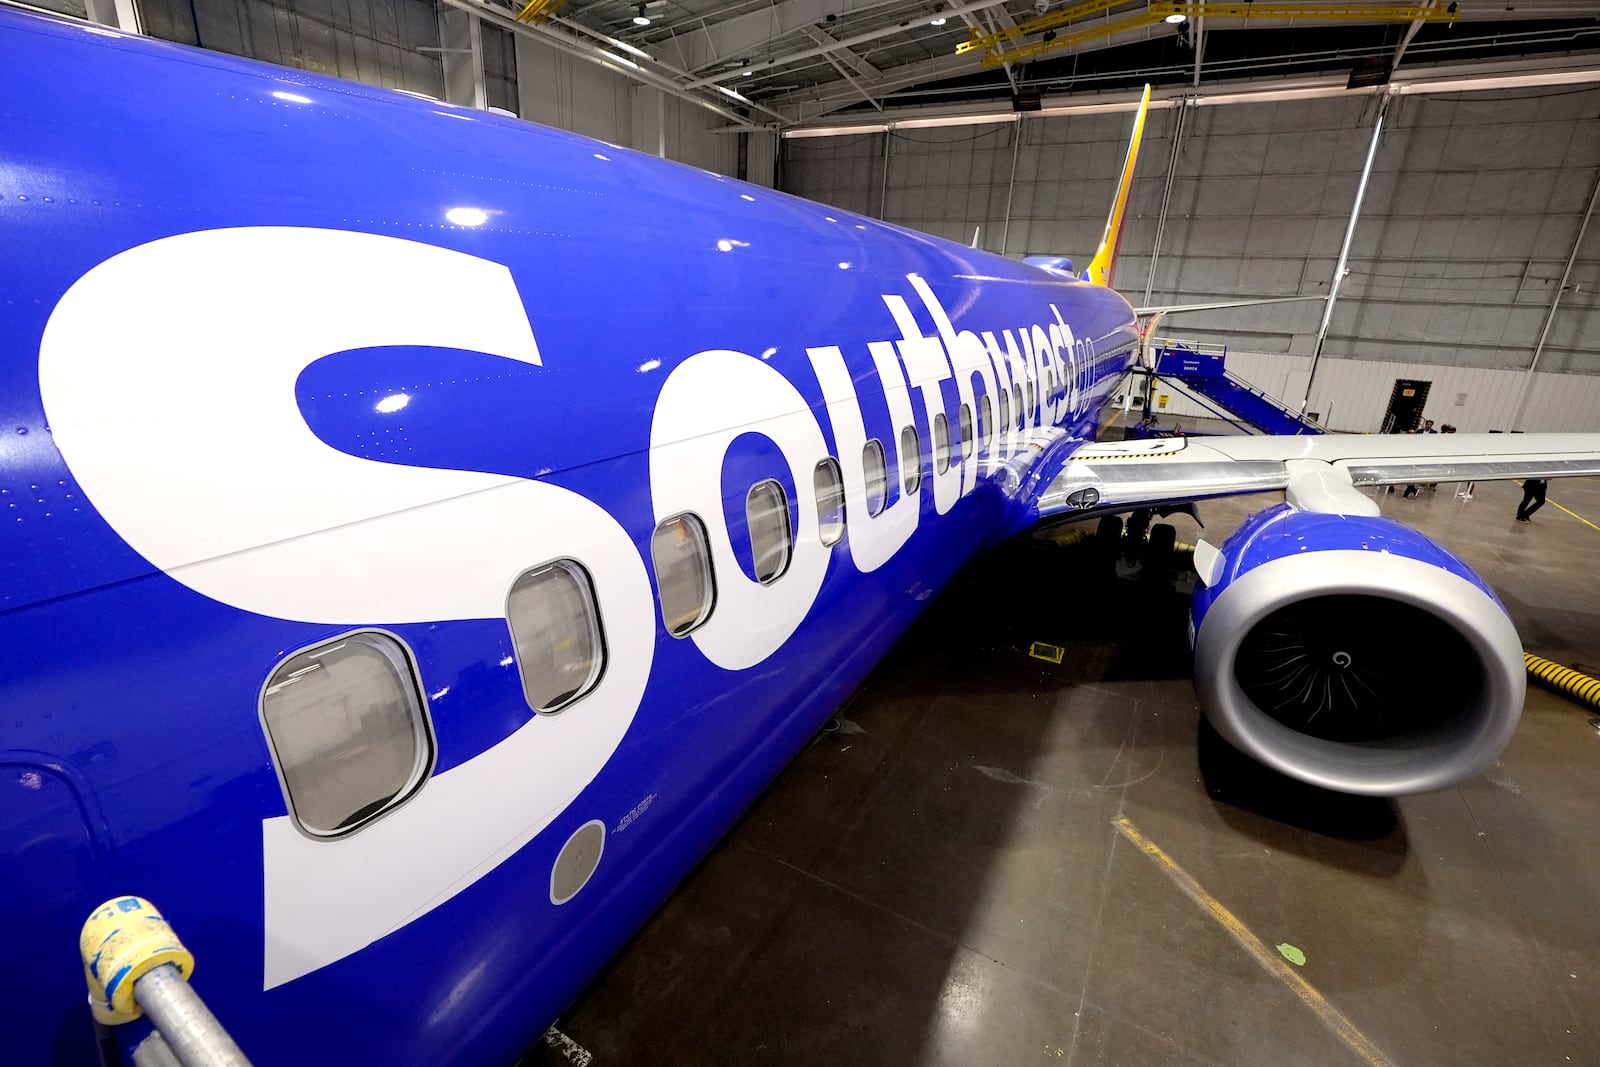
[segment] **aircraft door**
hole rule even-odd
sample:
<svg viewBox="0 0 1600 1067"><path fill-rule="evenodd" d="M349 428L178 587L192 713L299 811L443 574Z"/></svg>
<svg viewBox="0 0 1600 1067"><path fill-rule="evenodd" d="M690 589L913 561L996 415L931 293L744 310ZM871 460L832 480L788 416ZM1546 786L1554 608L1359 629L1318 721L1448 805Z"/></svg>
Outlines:
<svg viewBox="0 0 1600 1067"><path fill-rule="evenodd" d="M93 1032L83 1002L83 972L76 948L81 924L106 894L99 852L90 829L80 790L52 760L35 753L0 753L0 852L7 856L6 903L12 914L29 916L28 922L13 923L0 944L0 967L19 980L8 985L8 1011L17 1024L51 1028L57 1052L73 1052L63 1062L94 1062ZM55 1018L49 1014L65 1002L73 1010Z"/></svg>

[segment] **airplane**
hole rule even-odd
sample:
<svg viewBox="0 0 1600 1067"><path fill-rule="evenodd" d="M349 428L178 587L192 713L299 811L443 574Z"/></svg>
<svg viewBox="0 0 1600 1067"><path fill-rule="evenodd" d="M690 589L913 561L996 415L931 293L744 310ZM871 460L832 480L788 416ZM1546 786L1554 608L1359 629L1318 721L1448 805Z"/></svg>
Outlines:
<svg viewBox="0 0 1600 1067"><path fill-rule="evenodd" d="M1361 487L1412 482L1600 473L1600 435L1304 436L1096 442L1101 407L1138 360L1139 314L1108 285L1121 205L1083 281L1059 262L1035 266L581 137L498 116L59 19L0 10L5 112L0 397L1 846L7 902L5 1063L87 1064L138 1039L142 1020L96 1035L74 939L101 902L133 894L155 901L196 957L195 987L255 1063L495 1064L515 1062L854 690L941 588L977 553L1047 523L1138 516L1229 493L1285 492L1219 546L1200 545L1192 621L1199 702L1232 744L1282 772L1335 790L1390 795L1441 788L1487 767L1515 729L1525 684L1517 634L1489 587L1446 549L1381 515ZM1409 664L1448 655L1459 668L1417 700ZM994 612L1033 594L1021 574L994 594ZM1125 206L1136 154L1128 152L1116 201Z"/></svg>

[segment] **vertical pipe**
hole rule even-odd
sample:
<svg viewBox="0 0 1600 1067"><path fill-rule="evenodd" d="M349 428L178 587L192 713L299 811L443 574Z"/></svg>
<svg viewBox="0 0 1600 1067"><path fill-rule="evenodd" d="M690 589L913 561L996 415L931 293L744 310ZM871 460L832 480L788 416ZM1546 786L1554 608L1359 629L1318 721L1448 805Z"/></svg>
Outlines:
<svg viewBox="0 0 1600 1067"><path fill-rule="evenodd" d="M667 159L667 137L666 133L667 115L667 93L658 90L658 104L657 113L658 123L657 152L658 158Z"/></svg>
<svg viewBox="0 0 1600 1067"><path fill-rule="evenodd" d="M1346 264L1377 149L1381 139L1387 108L1391 98L1386 92L1379 107L1374 129L1338 260L1334 273L1317 336L1300 412L1304 414L1309 404L1309 397L1342 280L1346 273Z"/></svg>
<svg viewBox="0 0 1600 1067"><path fill-rule="evenodd" d="M1023 128L1023 114L1019 113L1014 117L1013 138L1013 147L1001 245L998 253L1005 256L1008 246L1009 232L1013 211L1014 193L1019 151Z"/></svg>
<svg viewBox="0 0 1600 1067"><path fill-rule="evenodd" d="M886 221L886 205L891 153L892 133L892 127L886 127L884 131L884 148L880 194L880 209L879 218Z"/></svg>
<svg viewBox="0 0 1600 1067"><path fill-rule="evenodd" d="M1181 139L1186 123L1186 116L1189 105L1189 98L1180 98L1174 122L1164 189L1151 254L1144 300L1146 307L1151 303L1155 273L1160 253L1179 153Z"/></svg>
<svg viewBox="0 0 1600 1067"><path fill-rule="evenodd" d="M1597 200L1600 196L1600 172L1598 172L1584 215L1550 305L1539 332L1530 363L1519 386L1517 402L1513 409L1513 415L1508 428L1514 431L1520 429L1527 402L1531 394L1532 381L1561 299L1566 289L1569 277L1585 236Z"/></svg>

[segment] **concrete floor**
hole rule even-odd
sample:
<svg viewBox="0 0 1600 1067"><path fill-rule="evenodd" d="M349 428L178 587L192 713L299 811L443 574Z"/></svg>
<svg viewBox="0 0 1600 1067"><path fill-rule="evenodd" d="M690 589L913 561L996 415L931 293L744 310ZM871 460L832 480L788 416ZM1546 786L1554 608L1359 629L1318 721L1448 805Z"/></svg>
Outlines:
<svg viewBox="0 0 1600 1067"><path fill-rule="evenodd" d="M834 731L820 735L558 1024L597 1064L1108 1064L1121 1065L1600 1064L1600 854L1592 821L1600 814L1600 736L1583 709L1533 687L1514 743L1490 773L1451 791L1391 802L1333 795L1285 781L1240 758L1202 727L1189 678L1185 595L1123 583L1086 597L1073 546L1023 541L974 564L843 710ZM1388 495L1384 510L1439 538L1476 566L1505 599L1530 652L1600 667L1600 533L1554 503L1600 524L1600 480L1553 482L1551 501L1529 526L1511 521L1521 491L1511 484L1480 485L1471 503L1454 498L1450 484L1412 501ZM1112 823L1124 817L1268 947L1292 943L1308 958L1295 972L1348 1021L1347 1042ZM1025 566L1038 582L1020 611L996 617L987 592ZM1202 506L1207 538L1220 540L1266 497ZM1066 647L1060 666L1028 657L1034 640ZM546 1051L529 1064L567 1062ZM1198 533L1180 518L1180 541ZM992 620L974 639L972 619Z"/></svg>

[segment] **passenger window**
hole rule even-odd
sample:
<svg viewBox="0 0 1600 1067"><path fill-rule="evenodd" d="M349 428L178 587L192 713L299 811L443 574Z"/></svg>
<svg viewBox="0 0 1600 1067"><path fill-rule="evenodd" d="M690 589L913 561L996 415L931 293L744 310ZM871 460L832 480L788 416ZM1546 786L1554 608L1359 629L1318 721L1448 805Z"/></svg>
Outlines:
<svg viewBox="0 0 1600 1067"><path fill-rule="evenodd" d="M1003 432L1010 429L1009 400L1009 391L1003 388L998 391L998 422Z"/></svg>
<svg viewBox="0 0 1600 1067"><path fill-rule="evenodd" d="M589 692L599 680L604 658L603 640L592 584L586 571L572 560L561 560L528 570L514 582L508 595L507 616L527 702L536 712L549 713L560 710Z"/></svg>
<svg viewBox="0 0 1600 1067"><path fill-rule="evenodd" d="M1049 369L1046 373L1046 380L1047 384L1045 396L1053 398L1056 394L1056 379L1054 369Z"/></svg>
<svg viewBox="0 0 1600 1067"><path fill-rule="evenodd" d="M1026 383L1026 412L1029 419L1033 418L1037 411L1036 400L1036 389L1034 380L1030 377Z"/></svg>
<svg viewBox="0 0 1600 1067"><path fill-rule="evenodd" d="M773 583L784 573L790 561L792 546L791 525L786 493L782 485L773 479L754 485L747 495L746 514L755 573L758 582L764 585Z"/></svg>
<svg viewBox="0 0 1600 1067"><path fill-rule="evenodd" d="M932 428L934 443L934 462L936 473L943 474L948 470L950 453L947 420L941 411L934 416Z"/></svg>
<svg viewBox="0 0 1600 1067"><path fill-rule="evenodd" d="M992 431L992 408L989 396L985 393L982 397L978 415L978 430L981 446L987 449Z"/></svg>
<svg viewBox="0 0 1600 1067"><path fill-rule="evenodd" d="M819 462L814 469L813 477L814 489L817 501L819 538L824 545L833 545L841 539L845 531L845 501L840 470L837 462L830 457Z"/></svg>
<svg viewBox="0 0 1600 1067"><path fill-rule="evenodd" d="M1017 425L1019 430L1025 428L1026 422L1026 411L1023 400L1023 389L1020 382L1015 382L1013 386L1013 398L1017 416Z"/></svg>
<svg viewBox="0 0 1600 1067"><path fill-rule="evenodd" d="M907 426L902 431L900 443L900 457L902 480L905 495L909 496L917 492L920 485L921 472L920 459L920 441L915 426Z"/></svg>
<svg viewBox="0 0 1600 1067"><path fill-rule="evenodd" d="M964 460L972 454L973 434L972 414L970 405L962 402L958 414L961 439L961 454Z"/></svg>
<svg viewBox="0 0 1600 1067"><path fill-rule="evenodd" d="M291 655L275 668L263 691L260 712L293 819L308 835L330 837L353 831L404 800L422 784L434 759L433 737L410 653L397 639L381 633L366 631L349 634Z"/></svg>
<svg viewBox="0 0 1600 1067"><path fill-rule="evenodd" d="M652 534L651 552L656 574L658 593L664 626L673 637L683 637L699 626L709 617L714 603L715 587L706 534L702 521L691 512L664 519Z"/></svg>
<svg viewBox="0 0 1600 1067"><path fill-rule="evenodd" d="M863 448L862 458L865 480L865 491L868 514L875 517L882 512L887 500L888 482L885 453L881 442L875 438L867 441Z"/></svg>

